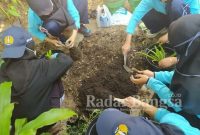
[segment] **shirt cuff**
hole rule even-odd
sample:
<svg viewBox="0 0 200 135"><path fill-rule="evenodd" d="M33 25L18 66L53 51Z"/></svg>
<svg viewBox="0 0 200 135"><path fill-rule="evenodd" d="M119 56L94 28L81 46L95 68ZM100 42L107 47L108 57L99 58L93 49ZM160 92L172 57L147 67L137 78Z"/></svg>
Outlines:
<svg viewBox="0 0 200 135"><path fill-rule="evenodd" d="M155 92L153 88L154 87L154 83L155 79L152 77L151 76L148 80L147 85L147 87L154 91Z"/></svg>
<svg viewBox="0 0 200 135"><path fill-rule="evenodd" d="M160 121L166 114L171 113L167 110L162 108L158 108L158 109L154 117L155 120L159 122L160 122Z"/></svg>
<svg viewBox="0 0 200 135"><path fill-rule="evenodd" d="M135 32L131 30L130 31L127 27L126 32L127 33L131 35L135 33Z"/></svg>

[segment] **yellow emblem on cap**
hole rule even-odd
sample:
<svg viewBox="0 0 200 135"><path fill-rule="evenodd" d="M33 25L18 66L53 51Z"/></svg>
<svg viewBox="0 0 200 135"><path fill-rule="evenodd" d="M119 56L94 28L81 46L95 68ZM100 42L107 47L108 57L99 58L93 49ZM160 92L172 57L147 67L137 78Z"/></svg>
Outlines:
<svg viewBox="0 0 200 135"><path fill-rule="evenodd" d="M7 45L12 45L14 42L14 38L11 36L6 36L4 39L4 44Z"/></svg>
<svg viewBox="0 0 200 135"><path fill-rule="evenodd" d="M124 124L120 124L117 128L115 132L115 135L128 135L128 127Z"/></svg>

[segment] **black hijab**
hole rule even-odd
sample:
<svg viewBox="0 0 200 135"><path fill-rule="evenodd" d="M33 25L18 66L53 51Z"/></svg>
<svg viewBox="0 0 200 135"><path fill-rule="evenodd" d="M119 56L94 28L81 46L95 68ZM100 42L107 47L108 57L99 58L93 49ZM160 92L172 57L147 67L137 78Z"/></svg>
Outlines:
<svg viewBox="0 0 200 135"><path fill-rule="evenodd" d="M171 24L169 30L169 40L170 42L173 46L176 52L179 59L178 63L177 63L174 75L172 80L171 89L174 93L172 100L175 104L178 100L182 100L182 106L183 110L187 112L192 114L199 115L200 113L200 109L199 105L200 101L200 15L188 15L183 17L182 17L176 21Z"/></svg>

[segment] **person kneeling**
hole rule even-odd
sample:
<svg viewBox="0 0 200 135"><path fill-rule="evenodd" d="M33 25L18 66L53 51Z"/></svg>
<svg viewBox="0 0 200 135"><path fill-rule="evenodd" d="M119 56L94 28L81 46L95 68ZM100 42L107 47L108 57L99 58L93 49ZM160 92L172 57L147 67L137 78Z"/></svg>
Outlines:
<svg viewBox="0 0 200 135"><path fill-rule="evenodd" d="M157 108L134 98L132 97L127 97L129 98L122 99L122 103L130 108L138 108L142 109L156 121L156 122L149 120L148 120L143 117L134 117L127 114L123 113L116 109L108 109L104 111L103 112L98 118L93 121L88 130L88 134L86 135L196 135L200 134L200 130L191 126L189 122L183 117L180 115L173 113L170 112L165 109L161 108Z"/></svg>
<svg viewBox="0 0 200 135"><path fill-rule="evenodd" d="M11 99L15 106L13 114L12 121L14 122L15 119L23 118L27 118L29 121L34 119L42 113L47 111L53 108L60 108L60 99L64 94L64 90L60 79L71 66L73 62L71 57L62 53L55 54L51 56L51 59L47 59L43 58L42 59L38 59L35 53L32 49L34 45L34 41L32 39L31 35L20 27L15 27L13 26L5 31L2 36L3 46L4 44L4 49L1 57L5 60L4 64L0 67L0 83L8 81L12 81L12 90L11 95L12 95Z"/></svg>

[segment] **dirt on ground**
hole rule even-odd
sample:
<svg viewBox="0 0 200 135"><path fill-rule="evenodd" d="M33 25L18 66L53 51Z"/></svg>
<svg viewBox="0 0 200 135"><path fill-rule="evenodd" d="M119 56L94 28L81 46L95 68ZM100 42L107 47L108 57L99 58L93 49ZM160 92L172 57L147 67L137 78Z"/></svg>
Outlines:
<svg viewBox="0 0 200 135"><path fill-rule="evenodd" d="M124 98L132 95L136 95L139 89L139 87L133 84L129 79L131 74L126 72L123 67L123 56L121 51L121 47L124 42L125 33L124 31L124 27L115 26L117 27L114 27L95 32L90 38L85 38L79 45L79 49L81 50L82 56L81 60L75 62L72 67L67 74L63 78L64 85L67 95L72 95L69 97L73 97L76 106L75 108L84 113L87 108L86 106L87 102L87 96L90 95L94 96L97 99L103 99L101 100L108 99L112 94L112 97ZM135 67L139 69L145 69L145 63L143 59L139 56L135 55L134 51L128 56L128 67ZM133 48L133 50L137 49L137 51L141 50L143 46L138 46L140 47Z"/></svg>

